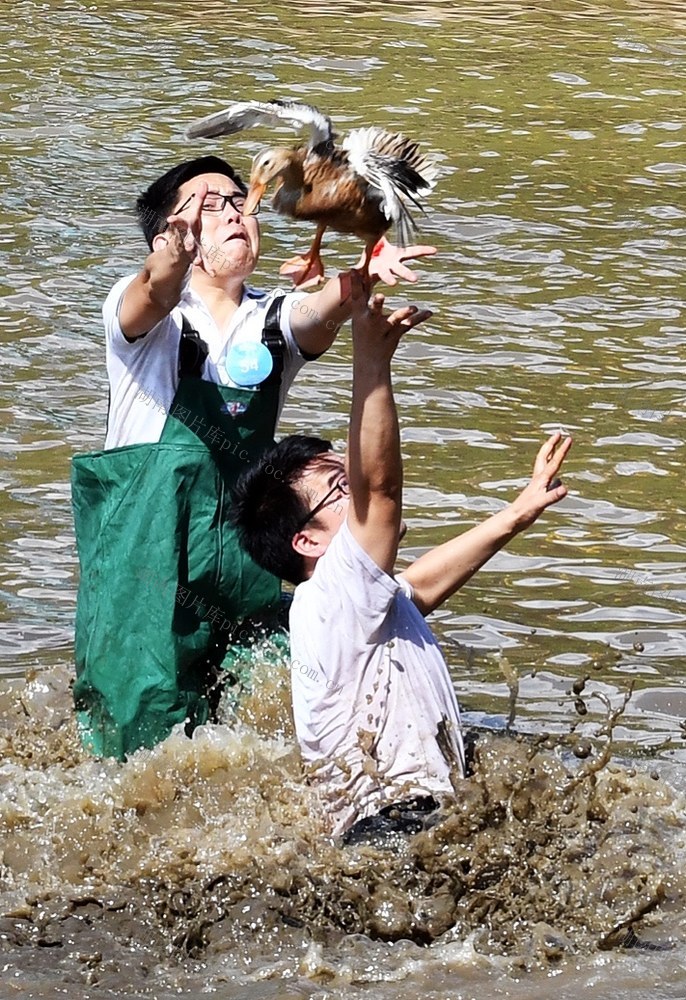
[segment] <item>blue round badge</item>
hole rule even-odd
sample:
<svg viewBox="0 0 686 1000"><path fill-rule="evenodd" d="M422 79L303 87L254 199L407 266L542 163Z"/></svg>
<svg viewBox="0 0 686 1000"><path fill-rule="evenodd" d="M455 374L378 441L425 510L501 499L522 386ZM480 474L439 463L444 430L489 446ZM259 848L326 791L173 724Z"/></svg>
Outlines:
<svg viewBox="0 0 686 1000"><path fill-rule="evenodd" d="M250 387L260 384L270 375L273 368L273 359L271 353L264 343L260 342L235 344L226 356L225 367L228 375L234 384L243 387Z"/></svg>

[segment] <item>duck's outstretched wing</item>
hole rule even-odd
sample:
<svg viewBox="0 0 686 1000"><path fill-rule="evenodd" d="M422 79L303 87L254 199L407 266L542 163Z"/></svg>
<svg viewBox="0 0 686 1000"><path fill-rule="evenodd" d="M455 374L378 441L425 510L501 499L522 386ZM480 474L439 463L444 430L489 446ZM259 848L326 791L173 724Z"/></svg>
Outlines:
<svg viewBox="0 0 686 1000"><path fill-rule="evenodd" d="M381 209L389 220L396 225L399 245L406 246L411 243L416 226L409 210L410 203L424 214L420 199L432 190L438 175L438 170L432 158L421 151L417 143L398 133L391 133L379 128L372 127L352 130L341 144L348 154L348 160L354 171L381 194Z"/></svg>
<svg viewBox="0 0 686 1000"><path fill-rule="evenodd" d="M334 133L331 120L315 107L300 102L275 100L270 102L247 101L235 103L223 110L203 118L189 127L186 134L188 138L210 138L218 136L232 134L257 125L277 125L285 123L296 129L306 127L310 129L309 147L313 148L322 144L331 143L329 149L333 148Z"/></svg>

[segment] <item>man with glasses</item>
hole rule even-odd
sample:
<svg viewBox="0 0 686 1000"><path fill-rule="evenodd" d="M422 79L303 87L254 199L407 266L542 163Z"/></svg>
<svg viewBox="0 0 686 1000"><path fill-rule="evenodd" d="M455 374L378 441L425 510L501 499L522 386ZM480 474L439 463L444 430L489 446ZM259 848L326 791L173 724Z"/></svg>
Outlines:
<svg viewBox="0 0 686 1000"><path fill-rule="evenodd" d="M110 396L105 451L76 457L73 464L72 493L81 575L77 608L75 650L77 677L74 694L84 742L96 754L123 757L141 746L153 746L181 722L189 733L215 711L222 666L228 646L249 633L243 619L279 605L280 581L257 566L238 546L228 520L231 487L241 470L272 443L276 424L292 381L301 365L325 352L352 310L344 276L335 277L316 292L261 292L245 284L259 260L259 230L256 216L243 216L246 186L228 163L211 155L182 163L159 178L137 199L138 218L151 251L140 271L117 282L103 306ZM434 252L432 248L387 249L377 260L377 274L394 284L395 276L415 280L402 259Z"/></svg>
<svg viewBox="0 0 686 1000"><path fill-rule="evenodd" d="M568 492L556 477L572 442L555 433L538 452L531 482L513 502L481 524L424 554L398 576L394 575L398 544L404 532L402 517L402 467L399 431L390 375L391 360L402 335L431 315L409 306L383 316L383 296L375 296L367 307L365 289L353 278L353 392L346 458L332 453L329 441L292 435L270 449L237 481L233 517L243 546L264 567L297 585L290 613L292 659L291 684L296 731L311 782L319 788L332 831L351 843L384 832L418 832L464 775L464 753L457 701L446 663L424 618L457 591L492 555Z"/></svg>

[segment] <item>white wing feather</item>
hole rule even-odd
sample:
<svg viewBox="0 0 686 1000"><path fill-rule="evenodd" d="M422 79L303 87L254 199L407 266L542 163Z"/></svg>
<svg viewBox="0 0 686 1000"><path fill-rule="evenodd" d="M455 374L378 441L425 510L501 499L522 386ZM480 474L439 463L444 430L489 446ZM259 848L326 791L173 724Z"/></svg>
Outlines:
<svg viewBox="0 0 686 1000"><path fill-rule="evenodd" d="M379 192L382 210L388 220L396 225L400 244L405 246L410 243L416 226L409 210L410 203L423 213L420 198L429 193L434 187L438 172L435 163L419 149L418 144L398 133L390 133L376 126L352 130L342 143L352 167L370 186Z"/></svg>
<svg viewBox="0 0 686 1000"><path fill-rule="evenodd" d="M322 143L332 143L335 136L331 120L314 106L292 101L276 101L268 102L248 101L235 103L223 110L199 120L189 127L186 134L188 138L208 138L235 133L254 126L263 125L277 126L285 123L297 130L306 126L310 129L309 147L313 148Z"/></svg>

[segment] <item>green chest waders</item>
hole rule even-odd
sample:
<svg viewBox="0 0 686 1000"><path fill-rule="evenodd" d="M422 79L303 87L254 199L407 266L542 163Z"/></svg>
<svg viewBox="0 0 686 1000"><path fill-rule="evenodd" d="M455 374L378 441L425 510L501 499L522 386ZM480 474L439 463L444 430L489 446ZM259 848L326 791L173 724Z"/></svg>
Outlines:
<svg viewBox="0 0 686 1000"><path fill-rule="evenodd" d="M151 747L166 737L176 723L186 722L186 732L209 719L209 694L227 645L242 618L279 603L280 581L260 568L243 552L228 521L231 486L241 471L273 441L285 347L279 324L281 298L270 307L262 337L274 360L272 374L254 390L234 389L200 379L207 348L185 320L179 355L179 385L158 443L127 446L74 457L72 468L72 497L80 573L75 632L76 681L73 692L84 745L96 755L123 758L141 746Z"/></svg>

